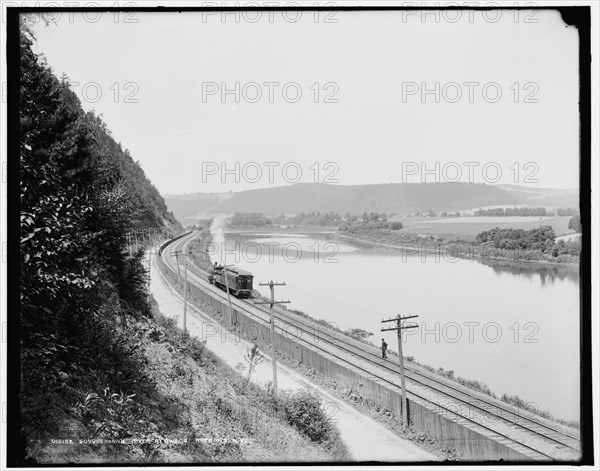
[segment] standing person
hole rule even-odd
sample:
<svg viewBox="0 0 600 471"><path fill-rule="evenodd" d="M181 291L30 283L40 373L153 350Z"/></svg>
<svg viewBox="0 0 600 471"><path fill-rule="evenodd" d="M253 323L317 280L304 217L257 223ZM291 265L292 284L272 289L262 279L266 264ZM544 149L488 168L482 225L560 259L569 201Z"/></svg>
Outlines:
<svg viewBox="0 0 600 471"><path fill-rule="evenodd" d="M387 355L386 353L388 345L382 337L382 347L381 345L382 353L382 357L383 359L387 359Z"/></svg>

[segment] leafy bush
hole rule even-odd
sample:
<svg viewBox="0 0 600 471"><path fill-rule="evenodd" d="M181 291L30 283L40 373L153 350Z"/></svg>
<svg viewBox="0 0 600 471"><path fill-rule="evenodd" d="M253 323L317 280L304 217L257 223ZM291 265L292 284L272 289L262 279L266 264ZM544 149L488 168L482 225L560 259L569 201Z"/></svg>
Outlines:
<svg viewBox="0 0 600 471"><path fill-rule="evenodd" d="M570 219L568 224L568 228L576 232L582 232L581 222L580 217L579 215L576 215Z"/></svg>
<svg viewBox="0 0 600 471"><path fill-rule="evenodd" d="M515 229L501 229L497 227L488 231L484 231L477 235L476 242L481 243L491 243L494 248L517 250L515 249L536 250L544 252L553 246L556 236L552 226L545 225L531 230Z"/></svg>
<svg viewBox="0 0 600 471"><path fill-rule="evenodd" d="M314 442L320 443L324 443L332 440L337 432L331 421L326 415L321 406L322 402L319 396L307 390L301 390L293 393L284 398L284 407L286 420Z"/></svg>
<svg viewBox="0 0 600 471"><path fill-rule="evenodd" d="M369 337L373 336L373 333L367 331L363 329L357 328L350 328L352 329L348 329L343 333L357 340L364 341Z"/></svg>

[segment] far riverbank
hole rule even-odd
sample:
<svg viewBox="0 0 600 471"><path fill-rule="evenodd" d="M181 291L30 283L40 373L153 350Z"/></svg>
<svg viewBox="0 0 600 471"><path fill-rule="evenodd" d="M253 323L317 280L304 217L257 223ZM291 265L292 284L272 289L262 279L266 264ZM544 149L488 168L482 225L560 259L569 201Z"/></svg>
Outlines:
<svg viewBox="0 0 600 471"><path fill-rule="evenodd" d="M498 254L499 249L493 249L494 255L481 250L480 246L471 241L455 240L439 240L433 241L422 238L416 238L404 241L400 244L391 244L367 239L336 232L336 236L357 242L364 243L374 246L388 248L415 254L427 253L452 258L459 258L484 262L503 262L525 266L538 265L554 266L579 271L579 261L552 261L551 259L535 258L537 254L530 251L514 251L504 250L505 255ZM529 255L529 257L519 257L519 255Z"/></svg>

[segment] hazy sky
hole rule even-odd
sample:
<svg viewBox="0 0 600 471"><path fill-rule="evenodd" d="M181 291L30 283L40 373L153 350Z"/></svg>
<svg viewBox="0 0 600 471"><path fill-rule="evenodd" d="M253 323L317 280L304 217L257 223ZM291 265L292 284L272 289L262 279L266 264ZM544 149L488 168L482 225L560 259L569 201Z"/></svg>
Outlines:
<svg viewBox="0 0 600 471"><path fill-rule="evenodd" d="M43 52L56 74L67 73L84 106L102 114L115 139L122 142L162 193L233 191L279 185L299 181L325 181L352 184L431 181L461 180L494 183L500 170L499 183L516 183L542 187L577 188L579 167L578 120L578 38L576 29L565 25L557 12L538 11L532 16L507 10L484 17L483 12L447 12L437 19L432 12L425 17L398 12L338 12L331 18L305 11L295 23L295 13L249 13L244 16L194 13L138 13L129 17L106 12L98 17L63 13L53 25L36 24L37 51Z"/></svg>

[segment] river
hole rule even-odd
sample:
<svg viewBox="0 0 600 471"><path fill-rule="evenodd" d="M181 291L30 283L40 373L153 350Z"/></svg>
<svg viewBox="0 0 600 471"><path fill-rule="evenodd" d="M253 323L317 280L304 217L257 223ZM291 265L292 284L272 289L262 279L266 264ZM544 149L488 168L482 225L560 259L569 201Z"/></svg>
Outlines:
<svg viewBox="0 0 600 471"><path fill-rule="evenodd" d="M259 287L259 282L284 281L288 285L276 288L276 299L291 299L289 308L301 310L315 318L322 318L342 329L361 328L374 334L368 339L378 345L384 337L391 348L397 351L397 339L394 333L380 333L382 319L397 315L419 315L413 320L420 328L407 331L403 347L405 356L412 356L421 363L454 371L454 375L486 383L499 397L503 393L519 396L561 418L579 420L579 278L574 271L545 266L481 263L475 260L457 259L441 254L406 254L394 249L381 248L340 238L333 234L268 234L257 233L225 233L225 249L211 255L213 260L234 264L253 273L255 288L267 296L269 287Z"/></svg>

